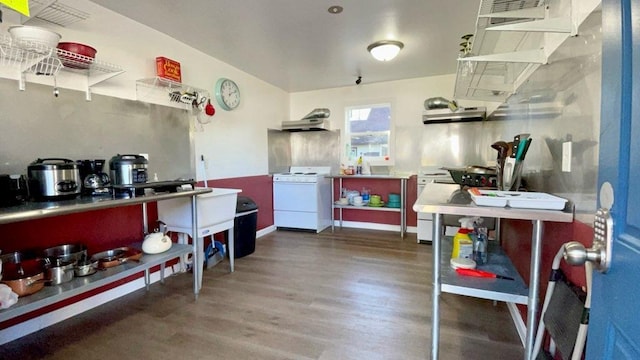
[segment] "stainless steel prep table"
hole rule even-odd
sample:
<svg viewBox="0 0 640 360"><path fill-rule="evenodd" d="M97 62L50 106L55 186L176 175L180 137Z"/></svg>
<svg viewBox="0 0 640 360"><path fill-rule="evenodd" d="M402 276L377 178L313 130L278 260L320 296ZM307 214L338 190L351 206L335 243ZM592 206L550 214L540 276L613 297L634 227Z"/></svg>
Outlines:
<svg viewBox="0 0 640 360"><path fill-rule="evenodd" d="M331 217L332 232L334 229L335 218L334 209L339 209L339 217L340 227L342 227L343 219L343 209L368 210L381 211L400 212L400 235L403 239L407 227L406 220L406 200L407 182L409 175L404 176L396 175L328 175L327 177L331 178L331 186L332 190L331 195L331 202L332 206ZM343 179L372 180L396 180L400 181L400 208L378 207L372 207L364 206L358 207L350 205L342 205L336 204L334 180L339 178L339 188L342 189Z"/></svg>
<svg viewBox="0 0 640 360"><path fill-rule="evenodd" d="M68 283L55 286L47 287L38 293L19 299L18 303L7 309L0 310L0 322L5 321L74 296L97 288L139 272L145 271L145 284L149 284L149 269L157 265L163 265L167 261L192 252L193 263L197 264L201 244L194 237L193 246L174 244L168 252L152 255L145 254L139 263L128 263L102 271L87 277L77 278ZM143 212L143 222L146 230L147 226L146 211L146 203L185 197L191 197L193 229L197 229L197 195L211 192L210 187L192 190L170 193L164 193L140 196L127 199L116 199L109 197L92 197L69 200L44 202L29 202L22 205L4 208L0 208L0 224L4 224L96 210L141 204ZM193 265L194 289L194 294L197 299L201 285L197 280L202 269Z"/></svg>
<svg viewBox="0 0 640 360"><path fill-rule="evenodd" d="M525 359L530 359L537 327L538 302L543 225L543 221L560 222L572 222L574 217L572 205L563 211L520 209L505 207L484 207L475 205L469 196L461 197L469 200L462 203L450 203L453 194L460 195L460 185L430 183L425 186L413 207L417 213L433 213L433 270L432 333L432 359L438 359L439 329L439 297L441 291L494 300L520 303L522 298L522 292L517 272L511 288L505 287L505 280L500 280L489 282L484 279L459 279L449 266L442 264L442 215L448 214L453 215L491 217L510 219L531 220L533 224L528 295L525 298L527 306L527 323L525 347ZM454 197L459 200L461 196Z"/></svg>

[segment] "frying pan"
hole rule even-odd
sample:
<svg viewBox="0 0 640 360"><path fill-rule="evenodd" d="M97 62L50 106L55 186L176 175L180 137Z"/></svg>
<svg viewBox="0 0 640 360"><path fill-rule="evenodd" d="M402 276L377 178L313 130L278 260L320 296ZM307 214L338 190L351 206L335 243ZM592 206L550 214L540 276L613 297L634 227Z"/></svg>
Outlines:
<svg viewBox="0 0 640 360"><path fill-rule="evenodd" d="M91 261L97 261L98 267L103 268L107 268L114 267L129 261L139 261L142 256L142 251L140 250L128 247L122 247L113 249L94 254L91 258Z"/></svg>
<svg viewBox="0 0 640 360"><path fill-rule="evenodd" d="M458 184L463 185L463 176L469 174L478 174L495 175L496 173L495 168L481 166L475 165L463 167L458 168L444 167L441 169L449 171L454 181Z"/></svg>

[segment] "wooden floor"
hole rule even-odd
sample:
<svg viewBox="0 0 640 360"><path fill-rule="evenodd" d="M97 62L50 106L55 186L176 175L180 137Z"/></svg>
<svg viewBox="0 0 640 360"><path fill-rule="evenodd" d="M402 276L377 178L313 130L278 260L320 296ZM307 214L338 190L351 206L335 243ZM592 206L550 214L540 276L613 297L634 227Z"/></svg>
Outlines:
<svg viewBox="0 0 640 360"><path fill-rule="evenodd" d="M255 253L236 260L236 271L231 275L225 262L205 272L203 289L198 300L194 301L190 274L181 274L168 278L165 284L153 284L149 292L141 290L55 325L0 347L0 359L359 359L430 359L431 303L431 245L416 244L414 233L401 240L396 232L344 229L318 234L288 231L277 231L258 239ZM441 294L441 359L522 359L523 350L505 304L448 294Z"/></svg>

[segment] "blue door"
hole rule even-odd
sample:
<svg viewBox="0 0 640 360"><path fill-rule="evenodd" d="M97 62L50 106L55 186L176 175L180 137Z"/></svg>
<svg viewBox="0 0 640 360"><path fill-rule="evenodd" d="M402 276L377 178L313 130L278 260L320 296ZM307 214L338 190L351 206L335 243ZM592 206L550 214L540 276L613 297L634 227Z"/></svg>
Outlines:
<svg viewBox="0 0 640 360"><path fill-rule="evenodd" d="M599 177L598 182L600 189L610 184L613 191L600 191L599 206L609 207L614 221L612 255L611 265L607 273L594 272L593 285L593 294L587 344L587 359L640 359L640 190L638 186L640 182L640 0L603 0L602 102L600 136Z"/></svg>

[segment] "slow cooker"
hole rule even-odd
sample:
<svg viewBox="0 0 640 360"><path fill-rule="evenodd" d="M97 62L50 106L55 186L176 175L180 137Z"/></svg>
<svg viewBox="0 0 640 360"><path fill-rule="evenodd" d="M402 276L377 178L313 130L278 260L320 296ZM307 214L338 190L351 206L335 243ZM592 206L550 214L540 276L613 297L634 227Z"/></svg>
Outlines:
<svg viewBox="0 0 640 360"><path fill-rule="evenodd" d="M74 198L81 192L81 184L78 166L73 160L61 158L40 158L32 162L28 167L28 178L29 190L32 197L37 200L56 200Z"/></svg>
<svg viewBox="0 0 640 360"><path fill-rule="evenodd" d="M109 164L112 184L117 185L130 185L146 183L148 178L147 173L148 161L144 156L138 155L122 155L118 154L110 159Z"/></svg>

